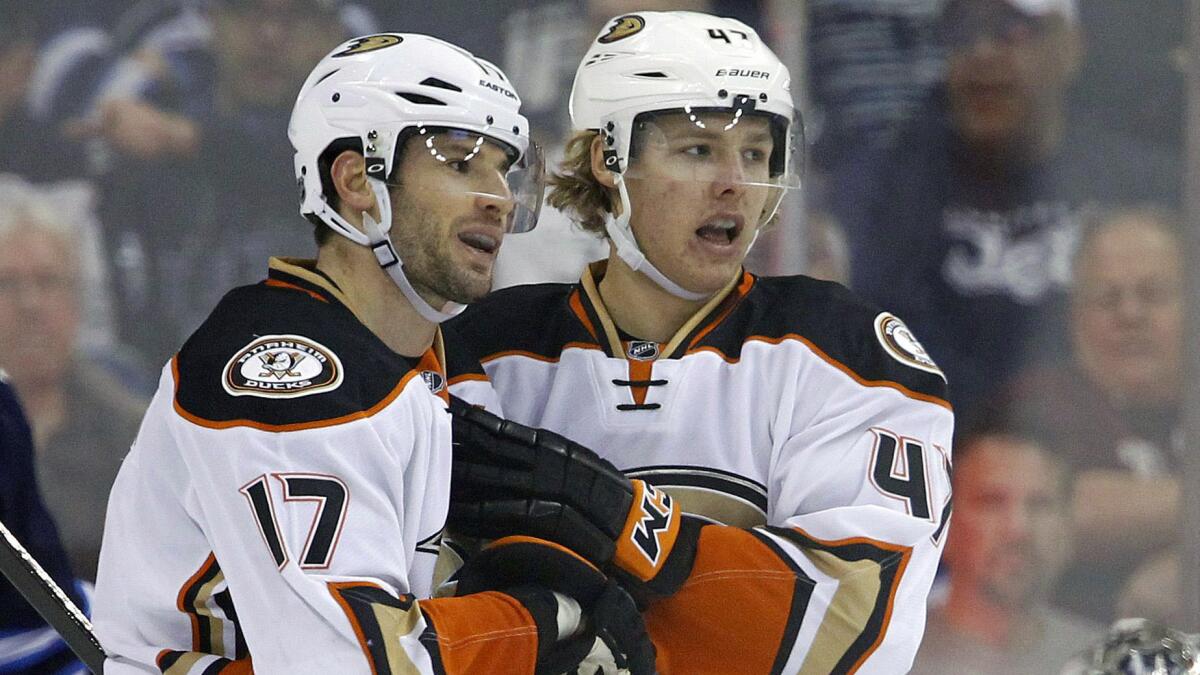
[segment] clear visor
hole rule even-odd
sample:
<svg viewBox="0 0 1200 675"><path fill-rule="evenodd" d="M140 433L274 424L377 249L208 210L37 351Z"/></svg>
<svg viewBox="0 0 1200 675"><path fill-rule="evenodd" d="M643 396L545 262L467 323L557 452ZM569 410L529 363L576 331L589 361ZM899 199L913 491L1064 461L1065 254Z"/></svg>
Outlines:
<svg viewBox="0 0 1200 675"><path fill-rule="evenodd" d="M399 144L400 150L388 184L406 189L443 194L450 199L461 197L475 200L476 207L503 219L506 233L520 233L533 229L539 216L544 189L544 168L542 150L531 139L527 150L523 153L506 143L480 133L453 128L429 126L413 129Z"/></svg>
<svg viewBox="0 0 1200 675"><path fill-rule="evenodd" d="M789 124L786 117L745 108L684 108L679 110L645 113L635 118L628 166L621 172L625 180L675 184L672 189L685 189L699 201L707 196L717 200L737 202L747 221L763 225L772 218L787 191L801 187L805 149L802 126L799 122ZM793 120L800 120L799 113L794 111Z"/></svg>

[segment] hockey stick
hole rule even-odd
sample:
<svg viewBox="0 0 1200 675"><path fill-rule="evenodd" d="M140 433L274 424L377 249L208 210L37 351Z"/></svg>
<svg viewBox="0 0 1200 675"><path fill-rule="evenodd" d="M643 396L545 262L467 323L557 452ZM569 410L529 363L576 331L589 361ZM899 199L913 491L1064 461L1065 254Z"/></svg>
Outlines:
<svg viewBox="0 0 1200 675"><path fill-rule="evenodd" d="M0 572L63 639L68 646L94 674L102 675L105 656L103 649L92 631L91 623L87 618L5 526L0 523Z"/></svg>

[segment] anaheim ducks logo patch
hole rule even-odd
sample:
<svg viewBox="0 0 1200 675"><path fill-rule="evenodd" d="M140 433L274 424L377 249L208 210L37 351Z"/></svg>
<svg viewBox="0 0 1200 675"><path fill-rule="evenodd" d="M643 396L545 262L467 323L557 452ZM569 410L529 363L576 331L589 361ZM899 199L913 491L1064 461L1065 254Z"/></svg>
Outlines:
<svg viewBox="0 0 1200 675"><path fill-rule="evenodd" d="M598 38L598 42L604 44L608 44L631 36L641 31L645 26L645 21L640 15L626 15L614 19L614 23L606 34Z"/></svg>
<svg viewBox="0 0 1200 675"><path fill-rule="evenodd" d="M346 45L345 49L332 55L332 57L343 57L370 52L400 44L403 40L402 36L389 34L377 34L357 38Z"/></svg>
<svg viewBox="0 0 1200 675"><path fill-rule="evenodd" d="M657 343L645 341L632 341L628 343L627 354L630 359L641 361L651 361L658 357L660 351Z"/></svg>
<svg viewBox="0 0 1200 675"><path fill-rule="evenodd" d="M226 392L233 396L256 396L268 398L294 398L335 390L343 381L343 367L336 354L316 341L298 335L268 335L257 338L232 357L224 369L222 384Z"/></svg>
<svg viewBox="0 0 1200 675"><path fill-rule="evenodd" d="M875 328L876 334L882 345L889 354L905 365L938 375L945 379L945 376L913 334L899 318L887 312L883 312L875 319Z"/></svg>

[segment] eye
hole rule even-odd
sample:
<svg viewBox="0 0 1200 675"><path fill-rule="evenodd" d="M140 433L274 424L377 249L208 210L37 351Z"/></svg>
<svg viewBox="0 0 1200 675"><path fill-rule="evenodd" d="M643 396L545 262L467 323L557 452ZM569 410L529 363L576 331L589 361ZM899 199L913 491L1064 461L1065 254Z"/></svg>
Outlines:
<svg viewBox="0 0 1200 675"><path fill-rule="evenodd" d="M446 166L457 173L464 174L469 173L471 161L463 159L450 159L445 162Z"/></svg>
<svg viewBox="0 0 1200 675"><path fill-rule="evenodd" d="M764 149L758 148L749 148L743 151L743 157L747 162L757 164L765 162L769 154Z"/></svg>
<svg viewBox="0 0 1200 675"><path fill-rule="evenodd" d="M683 149L684 154L696 157L707 157L711 155L712 151L710 146L706 144L690 145Z"/></svg>

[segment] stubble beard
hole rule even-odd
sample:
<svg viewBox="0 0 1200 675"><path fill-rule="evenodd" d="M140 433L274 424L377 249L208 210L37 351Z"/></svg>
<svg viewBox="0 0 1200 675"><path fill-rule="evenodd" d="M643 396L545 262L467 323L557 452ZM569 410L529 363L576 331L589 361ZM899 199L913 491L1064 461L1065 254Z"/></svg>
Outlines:
<svg viewBox="0 0 1200 675"><path fill-rule="evenodd" d="M447 238L448 227L442 227L437 216L422 207L407 206L397 214L393 227L393 239L403 258L405 273L416 290L424 295L432 294L438 297L455 303L466 304L477 301L490 291L492 276L491 269L485 273L474 273L466 269L466 262L456 261L453 252L453 242Z"/></svg>

